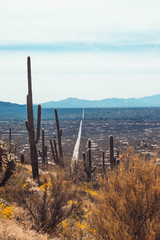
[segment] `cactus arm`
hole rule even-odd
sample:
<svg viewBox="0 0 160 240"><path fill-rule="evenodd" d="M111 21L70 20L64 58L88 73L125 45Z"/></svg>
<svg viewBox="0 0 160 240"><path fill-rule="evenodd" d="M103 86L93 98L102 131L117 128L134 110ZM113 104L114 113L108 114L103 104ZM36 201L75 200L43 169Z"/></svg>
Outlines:
<svg viewBox="0 0 160 240"><path fill-rule="evenodd" d="M59 121L58 116L57 109L55 109L55 115L56 121L57 131L58 139L59 151L59 155L61 159L63 155L62 149L62 145L61 140L62 131L59 126Z"/></svg>
<svg viewBox="0 0 160 240"><path fill-rule="evenodd" d="M41 118L41 105L38 105L37 116L37 131L36 140L36 144L39 142L40 138L40 132Z"/></svg>
<svg viewBox="0 0 160 240"><path fill-rule="evenodd" d="M42 163L45 163L46 162L47 154L47 146L45 146L45 136L44 129L42 129L42 151L40 152L39 150L39 153L42 159Z"/></svg>

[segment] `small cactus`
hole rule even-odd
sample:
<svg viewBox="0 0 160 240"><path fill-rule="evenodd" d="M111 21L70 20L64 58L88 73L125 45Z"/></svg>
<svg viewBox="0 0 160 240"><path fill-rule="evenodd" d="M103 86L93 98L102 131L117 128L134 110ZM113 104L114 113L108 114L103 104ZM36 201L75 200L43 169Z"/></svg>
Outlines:
<svg viewBox="0 0 160 240"><path fill-rule="evenodd" d="M112 170L114 166L114 160L115 162L114 155L114 147L113 136L110 136L110 166Z"/></svg>
<svg viewBox="0 0 160 240"><path fill-rule="evenodd" d="M12 135L12 131L10 127L9 129L9 155L12 151L12 144L11 142L12 138L11 140Z"/></svg>
<svg viewBox="0 0 160 240"><path fill-rule="evenodd" d="M92 173L94 173L96 169L96 167L92 168L91 152L91 142L89 139L88 144L87 157L86 159L86 155L84 152L83 155L84 171L87 175L87 180L88 182L91 181L91 177Z"/></svg>
<svg viewBox="0 0 160 240"><path fill-rule="evenodd" d="M106 173L105 160L105 152L103 150L103 161L102 172L104 176Z"/></svg>
<svg viewBox="0 0 160 240"><path fill-rule="evenodd" d="M3 178L1 182L0 183L0 187L3 187L10 178L13 173L15 169L15 167L16 165L14 160L13 159L9 161L8 161L6 165L6 170Z"/></svg>
<svg viewBox="0 0 160 240"><path fill-rule="evenodd" d="M22 152L21 157L21 163L24 164L24 154Z"/></svg>
<svg viewBox="0 0 160 240"><path fill-rule="evenodd" d="M57 109L55 109L56 126L57 128L58 143L58 147L57 149L57 144L55 138L52 144L52 140L50 139L51 150L52 152L53 159L55 163L56 164L63 168L64 166L63 156L62 145L61 139L62 133L62 129L60 129L58 115Z"/></svg>

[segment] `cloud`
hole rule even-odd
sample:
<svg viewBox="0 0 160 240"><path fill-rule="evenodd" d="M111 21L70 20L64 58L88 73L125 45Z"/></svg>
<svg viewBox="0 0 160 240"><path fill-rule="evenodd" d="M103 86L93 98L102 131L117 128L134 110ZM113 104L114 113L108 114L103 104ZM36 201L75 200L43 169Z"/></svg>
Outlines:
<svg viewBox="0 0 160 240"><path fill-rule="evenodd" d="M63 41L95 41L102 37L102 41L107 40L107 35L109 38L114 33L126 33L130 32L141 33L149 33L152 31L158 32L160 27L160 13L159 15L160 3L158 0L146 0L148 1L140 0L93 0L80 0L82 1L74 0L45 0L47 1L37 0L32 1L16 0L13 1L8 0L1 2L0 15L0 27L1 37L0 44L9 43L39 43Z"/></svg>

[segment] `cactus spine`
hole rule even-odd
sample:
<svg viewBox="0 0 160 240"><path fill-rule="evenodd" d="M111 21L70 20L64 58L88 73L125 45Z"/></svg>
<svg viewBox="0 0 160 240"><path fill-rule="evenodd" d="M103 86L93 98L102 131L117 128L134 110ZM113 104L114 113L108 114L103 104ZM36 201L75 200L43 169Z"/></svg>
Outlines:
<svg viewBox="0 0 160 240"><path fill-rule="evenodd" d="M46 163L47 161L47 146L45 146L45 138L44 129L42 129L42 151L43 152L39 151L39 154L42 159L42 164Z"/></svg>
<svg viewBox="0 0 160 240"><path fill-rule="evenodd" d="M96 167L92 168L92 164L91 153L91 140L88 140L88 148L87 153L87 157L86 159L86 155L84 152L83 155L84 171L87 175L87 181L89 182L91 179L92 172L93 174L96 169Z"/></svg>
<svg viewBox="0 0 160 240"><path fill-rule="evenodd" d="M40 132L41 114L41 105L38 105L37 118L37 131L36 140L35 137L34 123L33 112L33 107L32 94L32 90L31 71L31 61L29 56L27 59L27 64L28 82L28 86L27 105L27 113L28 119L26 122L26 127L28 131L29 137L30 152L31 160L32 171L33 177L34 179L38 177L39 173L38 168L38 158L36 145L38 142L40 138Z"/></svg>

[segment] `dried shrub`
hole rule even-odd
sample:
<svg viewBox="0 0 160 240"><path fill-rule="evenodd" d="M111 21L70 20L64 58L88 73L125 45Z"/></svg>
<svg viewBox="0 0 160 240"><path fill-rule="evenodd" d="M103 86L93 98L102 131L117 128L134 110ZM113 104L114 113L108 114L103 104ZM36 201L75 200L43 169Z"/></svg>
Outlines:
<svg viewBox="0 0 160 240"><path fill-rule="evenodd" d="M60 223L73 214L79 207L81 203L79 199L78 192L72 181L67 178L65 173L61 170L59 170L55 173L51 173L47 175L41 176L41 186L33 185L28 182L23 188L19 189L19 192L16 191L15 197L20 205L25 209L26 209L32 218L33 223L36 229L47 233L54 234L56 229L58 229Z"/></svg>
<svg viewBox="0 0 160 240"><path fill-rule="evenodd" d="M93 236L97 239L126 239L131 240L160 239L159 231L160 227L160 168L156 162L147 162L142 159L139 159L138 155L132 155L128 164L123 163L116 169L108 174L108 180L104 179L99 180L101 188L98 195L95 200L95 202L91 204L91 211L89 223L91 227L95 230Z"/></svg>

